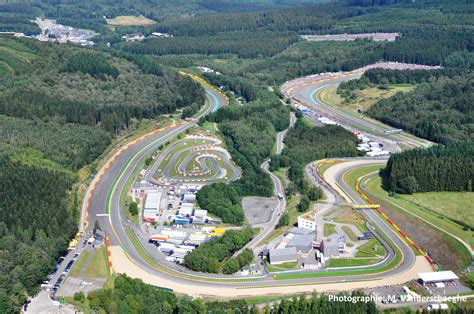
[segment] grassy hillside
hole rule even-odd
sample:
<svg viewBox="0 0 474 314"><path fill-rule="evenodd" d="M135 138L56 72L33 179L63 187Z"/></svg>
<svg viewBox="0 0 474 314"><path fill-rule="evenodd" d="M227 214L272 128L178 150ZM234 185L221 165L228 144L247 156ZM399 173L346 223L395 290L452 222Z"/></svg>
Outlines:
<svg viewBox="0 0 474 314"><path fill-rule="evenodd" d="M35 58L35 53L33 50L19 42L9 38L4 38L0 37L0 77L7 75L18 74L27 71L31 65Z"/></svg>
<svg viewBox="0 0 474 314"><path fill-rule="evenodd" d="M474 230L474 218L469 210L474 202L474 192L430 192L426 193L417 193L410 195L401 195L401 197L415 204L433 211L458 221L464 222L465 224L470 225Z"/></svg>

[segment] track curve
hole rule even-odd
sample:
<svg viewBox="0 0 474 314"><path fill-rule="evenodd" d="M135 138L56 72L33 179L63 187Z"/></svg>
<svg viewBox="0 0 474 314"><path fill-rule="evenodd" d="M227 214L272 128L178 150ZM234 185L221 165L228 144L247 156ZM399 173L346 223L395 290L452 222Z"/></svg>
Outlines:
<svg viewBox="0 0 474 314"><path fill-rule="evenodd" d="M184 124L180 124L165 130L161 130L127 147L122 153L114 157L98 175L98 180L94 182L93 189L85 200L89 210L89 222L87 229L89 232L97 219L102 228L110 237L110 243L114 268L118 272L125 272L133 277L140 278L151 284L167 287L179 292L194 295L212 295L231 296L257 294L264 294L272 292L285 293L311 291L315 289L322 291L326 289L339 290L348 290L376 285L386 285L386 281L381 283L379 278L384 278L389 281L400 280L400 274L406 274L417 260L406 251L406 256L398 266L382 273L362 274L355 273L350 275L334 276L334 274L320 275L316 278L309 278L278 280L270 276L254 281L235 281L235 279L227 281L213 281L209 278L191 277L170 270L165 268L152 266L142 258L126 233L127 221L122 216L120 202L120 192L127 187L127 179L134 173L134 169L139 166L144 157L159 146L197 123L193 121ZM384 230L390 227L382 220L373 215L369 215L368 219L373 219L376 224ZM207 88L207 94L212 93L219 103L226 103L225 97L211 89ZM216 104L214 97L209 97L212 104L211 108L215 108ZM396 236L387 231L392 241L398 241ZM358 195L353 195L357 202L365 203ZM341 172L336 180L344 180ZM343 187L349 189L348 194L351 189L347 186Z"/></svg>

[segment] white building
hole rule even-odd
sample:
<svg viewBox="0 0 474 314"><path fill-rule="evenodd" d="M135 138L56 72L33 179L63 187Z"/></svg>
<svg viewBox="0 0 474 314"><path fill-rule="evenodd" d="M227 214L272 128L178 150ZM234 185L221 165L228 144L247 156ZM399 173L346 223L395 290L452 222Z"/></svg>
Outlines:
<svg viewBox="0 0 474 314"><path fill-rule="evenodd" d="M313 212L312 212L299 216L297 220L298 224L298 228L307 229L314 231L316 231L316 220L315 213Z"/></svg>
<svg viewBox="0 0 474 314"><path fill-rule="evenodd" d="M162 193L162 189L158 189L156 190L152 190L148 191L145 203L144 213L143 216L144 220L149 221L155 221L157 217L159 211L161 200Z"/></svg>

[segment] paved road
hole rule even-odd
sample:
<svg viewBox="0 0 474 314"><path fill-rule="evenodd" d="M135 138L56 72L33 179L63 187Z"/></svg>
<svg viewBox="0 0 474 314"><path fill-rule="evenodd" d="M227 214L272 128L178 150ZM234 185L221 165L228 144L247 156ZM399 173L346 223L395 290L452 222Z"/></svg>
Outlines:
<svg viewBox="0 0 474 314"><path fill-rule="evenodd" d="M342 82L358 78L362 75L362 72L355 72L342 75L334 75L333 78L297 85L286 92L287 96L300 103L309 107L321 115L336 121L344 127L352 131L363 131L373 138L384 143L389 147L395 143L400 146L405 147L422 147L432 145L429 141L417 138L404 132L397 134L386 135L385 131L394 131L395 129L379 122L370 119L363 116L349 113L327 104L322 101L318 95L323 90L329 87L340 84Z"/></svg>
<svg viewBox="0 0 474 314"><path fill-rule="evenodd" d="M296 122L296 117L294 113L292 111L290 114L290 123L289 128L285 129L285 130L280 132L277 134L276 149L276 154L279 155L280 155L284 147L284 138L290 127L291 128L292 128Z"/></svg>
<svg viewBox="0 0 474 314"><path fill-rule="evenodd" d="M203 274L200 280L178 277L181 275L169 269L158 269L146 263L136 251L126 234L124 226L127 223L122 219L119 202L119 193L126 185L126 181L134 165L133 161L141 159L138 155L132 159L131 164L124 170L124 174L118 179L116 187L111 196L111 214L108 219L109 223L106 228L109 233L114 233L111 237L112 246L119 245L124 249L130 259L141 269L152 276L158 276L162 279L191 286L202 287L209 286L210 283L201 280L207 276ZM315 284L325 282L334 281L336 277L327 277L300 279L294 279L282 282L274 279L269 276L256 281L246 282L215 282L211 284L214 286L233 287L252 286L260 286L272 284L277 285L284 283L287 284ZM404 259L404 263L386 273L386 277L403 272L410 268L413 264L413 260L409 259ZM359 280L378 278L381 275L356 275L352 276L345 276L344 279ZM275 212L271 222L272 225L277 223L278 219L278 213L282 211L285 207L282 200L279 207ZM283 188L277 177L272 176L277 190L283 192ZM261 236L256 239L255 243L262 239L267 235L261 232ZM377 222L384 225L382 229L389 228L384 221ZM262 165L265 170L268 166L267 162ZM268 232L271 232L272 228L267 228ZM230 275L229 279L236 279ZM361 202L363 200L357 199ZM227 278L223 276L222 279Z"/></svg>
<svg viewBox="0 0 474 314"><path fill-rule="evenodd" d="M313 284L316 289L318 284L340 280L345 281L349 280L362 281L383 277L392 276L404 272L413 265L412 255L407 254L400 265L382 274L364 275L354 275L341 277L325 277L282 280L276 280L269 276L266 278L248 282L216 282L210 283L203 280L198 280L187 277L180 277L181 274L162 268L158 269L144 261L138 253L125 232L125 226L127 222L122 215L120 203L120 192L128 187L126 181L134 173L134 169L139 166L142 158L162 144L193 126L197 122L190 122L183 125L178 125L174 127L152 135L129 147L110 164L107 170L98 181L90 199L89 212L89 230L97 219L101 227L110 237L112 247L120 247L120 251L126 252L127 260L119 262L133 263L129 267L136 267L146 274L143 279L149 282L154 278L170 283L170 285L179 284L187 289L199 289L192 291L205 294L208 287L236 288L246 286L261 287L267 285L296 285L291 288L293 292L308 290ZM368 218L374 220L382 229L387 231L389 237L395 237L391 240L398 244L396 237L385 222L368 213ZM207 91L215 96L210 98L216 108L216 102L221 104L225 101L224 97L212 90ZM275 187L282 189L280 181L275 180ZM110 208L110 215L97 217L96 214L108 214ZM107 201L110 192L110 205ZM363 202L354 195L355 200ZM303 283L306 286L295 286ZM267 165L263 164L264 170ZM256 289L255 293L261 290ZM273 180L277 179L272 176Z"/></svg>
<svg viewBox="0 0 474 314"><path fill-rule="evenodd" d="M375 279L384 278L388 280L378 284L388 284L401 283L408 279L412 278L413 274L407 277L406 272L414 266L415 261L415 257L411 250L390 228L387 223L373 213L368 212L367 216L369 220L374 219L380 228L386 232L389 237L401 248L404 255L402 262L397 266L383 273L376 274L356 275L352 275L341 277L335 277L331 276L312 278L281 280L277 280L270 276L262 277L255 281L239 282L225 282L226 277L221 277L222 281L207 282L203 280L204 275L199 278L192 279L188 277L184 278L177 273L173 274L169 271L163 271L145 263L138 254L135 254L133 246L129 248L128 243L122 243L122 247L124 248L132 262L124 269L128 275L136 276L152 284L160 284L167 287L172 288L177 292L193 294L194 295L220 295L224 294L228 296L240 294L262 294L265 288L270 285L276 290L287 286L291 286L291 292L306 291L311 287L314 289L324 289L325 285L321 286L322 283L331 283L340 281L343 287L345 282L350 281L354 288L360 288L373 284ZM344 173L362 165L380 164L381 160L355 160L356 164L346 163L346 167L338 170L334 177L334 181L342 180ZM341 185L345 189L349 189L348 191L356 201L362 203L362 199L354 192L349 192L350 188L345 185ZM262 287L262 289L249 289L249 287ZM235 277L230 277L226 279L235 280ZM239 291L234 289L246 289ZM133 270L132 265L137 269ZM123 264L123 259L119 262Z"/></svg>
<svg viewBox="0 0 474 314"><path fill-rule="evenodd" d="M200 143L192 144L178 150L170 156L168 155L184 142L190 140L184 139L174 143L166 148L159 156L150 168L145 176L145 180L157 184L163 183L153 178L158 170L166 160L166 158L169 158L163 170L162 168L161 176L169 183L178 182L179 184L194 183L205 183L209 181L222 179L227 176L227 181L234 181L240 176L241 170L232 164L230 154L224 148L215 146L211 148L209 144L218 145L222 142L218 139L208 139L205 144ZM200 165L200 175L195 178L189 175L185 175L187 165L195 158ZM226 168L225 169L221 168L216 159L212 157L205 157L199 158L204 152L219 156ZM177 164L180 175L171 175L170 172ZM206 159L210 161L214 173L211 175L211 169L206 162ZM230 174L227 173L226 169L232 170ZM188 153L192 149L194 150ZM184 155L184 159L181 157Z"/></svg>
<svg viewBox="0 0 474 314"><path fill-rule="evenodd" d="M247 248L252 249L257 254L261 247L257 245L264 240L275 228L282 214L286 209L286 200L284 196L281 200L277 195L285 196L285 191L284 186L278 177L269 171L269 166L270 160L266 160L260 166L263 171L269 175L273 183L274 189L274 197L277 197L278 201L277 206L272 211L271 216L269 221L264 223L254 225L253 227L262 228L261 232L259 234L240 250L234 254L234 256L238 255L243 250ZM277 133L276 142L276 149L278 156L282 152L284 145L284 137L289 129L293 127L296 121L296 117L292 111L290 114L290 123L288 128L282 131Z"/></svg>

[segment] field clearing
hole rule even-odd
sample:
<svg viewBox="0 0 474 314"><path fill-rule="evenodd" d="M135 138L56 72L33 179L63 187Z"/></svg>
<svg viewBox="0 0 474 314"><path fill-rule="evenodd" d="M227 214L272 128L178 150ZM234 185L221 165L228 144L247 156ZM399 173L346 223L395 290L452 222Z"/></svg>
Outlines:
<svg viewBox="0 0 474 314"><path fill-rule="evenodd" d="M401 198L420 206L425 207L440 214L465 223L471 226L474 226L474 217L469 209L474 205L474 192L428 192L426 193L416 193L412 195L399 195Z"/></svg>
<svg viewBox="0 0 474 314"><path fill-rule="evenodd" d="M358 248L355 257L374 257L383 256L387 254L386 250L385 249L380 243L377 239L373 238L369 240L368 241L368 242Z"/></svg>
<svg viewBox="0 0 474 314"><path fill-rule="evenodd" d="M93 253L89 264L84 271L84 277L97 278L106 278L110 275L109 271L108 262L107 249L105 245L93 252Z"/></svg>
<svg viewBox="0 0 474 314"><path fill-rule="evenodd" d="M355 100L347 101L335 92L337 92L337 86L332 86L322 90L319 95L320 99L327 103L356 113L358 109L362 109L364 113L379 100L391 97L398 92L409 92L415 89L415 85L399 84L388 85L387 89L381 89L377 87L371 87L361 90L356 90L352 92L357 96Z"/></svg>
<svg viewBox="0 0 474 314"><path fill-rule="evenodd" d="M12 74L17 74L22 72L28 70L32 62L36 57L33 51L28 47L20 43L16 42L11 39L7 38L0 38L0 76Z"/></svg>
<svg viewBox="0 0 474 314"><path fill-rule="evenodd" d="M107 23L107 25L112 26L138 26L151 25L156 23L155 21L147 18L143 16L128 16L124 15L122 16L118 16L112 19L106 19Z"/></svg>
<svg viewBox="0 0 474 314"><path fill-rule="evenodd" d="M337 233L335 228L336 226L335 224L325 223L323 229L324 229L323 232L324 236L326 237Z"/></svg>

